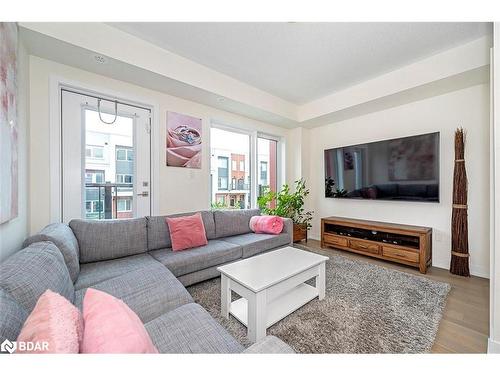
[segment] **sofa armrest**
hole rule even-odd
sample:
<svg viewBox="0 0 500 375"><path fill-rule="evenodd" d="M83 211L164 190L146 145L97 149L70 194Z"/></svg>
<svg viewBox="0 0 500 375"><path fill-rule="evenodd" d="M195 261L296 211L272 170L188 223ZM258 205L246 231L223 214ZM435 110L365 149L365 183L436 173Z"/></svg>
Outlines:
<svg viewBox="0 0 500 375"><path fill-rule="evenodd" d="M288 345L278 338L270 335L252 345L243 351L243 354L290 354L295 353L293 349Z"/></svg>
<svg viewBox="0 0 500 375"><path fill-rule="evenodd" d="M292 245L293 243L293 223L292 219L288 218L283 218L284 222L284 226L282 232L283 233L289 234L290 238L289 244Z"/></svg>
<svg viewBox="0 0 500 375"><path fill-rule="evenodd" d="M62 254L71 278L74 283L78 277L80 271L79 258L79 244L71 228L67 224L61 223L54 223L49 225L48 225L36 234L29 237L24 241L23 247L27 247L34 243L48 241L52 242L59 250Z"/></svg>

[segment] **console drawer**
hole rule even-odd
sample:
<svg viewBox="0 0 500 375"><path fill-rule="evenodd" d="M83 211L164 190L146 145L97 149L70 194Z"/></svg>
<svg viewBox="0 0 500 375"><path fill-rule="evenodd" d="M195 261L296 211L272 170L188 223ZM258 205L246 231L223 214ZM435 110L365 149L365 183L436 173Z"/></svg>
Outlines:
<svg viewBox="0 0 500 375"><path fill-rule="evenodd" d="M380 252L380 247L379 245L366 242L358 240L350 239L349 242L349 247L355 250L375 254L379 254Z"/></svg>
<svg viewBox="0 0 500 375"><path fill-rule="evenodd" d="M398 248L389 246L383 246L382 248L382 252L383 256L384 256L396 259L417 263L419 262L419 253L415 251L411 251Z"/></svg>
<svg viewBox="0 0 500 375"><path fill-rule="evenodd" d="M346 238L339 236L326 233L324 233L324 242L329 245L337 245L347 247L348 241Z"/></svg>

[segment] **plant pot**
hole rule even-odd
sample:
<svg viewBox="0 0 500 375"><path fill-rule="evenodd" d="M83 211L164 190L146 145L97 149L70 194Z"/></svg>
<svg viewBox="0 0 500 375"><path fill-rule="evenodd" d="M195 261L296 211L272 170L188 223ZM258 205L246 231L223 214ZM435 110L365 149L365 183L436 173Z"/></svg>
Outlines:
<svg viewBox="0 0 500 375"><path fill-rule="evenodd" d="M299 242L305 239L307 243L307 232L308 232L306 224L298 224L294 223L293 226L293 242Z"/></svg>

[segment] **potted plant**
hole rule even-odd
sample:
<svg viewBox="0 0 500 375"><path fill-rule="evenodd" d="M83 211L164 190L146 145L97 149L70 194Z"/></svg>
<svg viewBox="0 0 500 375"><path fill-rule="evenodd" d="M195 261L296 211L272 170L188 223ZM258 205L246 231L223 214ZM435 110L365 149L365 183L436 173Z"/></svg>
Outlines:
<svg viewBox="0 0 500 375"><path fill-rule="evenodd" d="M258 199L258 204L263 213L270 215L275 215L292 219L294 224L293 233L293 241L297 242L305 239L307 242L307 231L311 228L311 224L313 211L305 211L304 206L305 199L309 194L309 190L306 188L304 179L296 180L294 192L291 192L288 184L284 184L280 191L274 192L268 189Z"/></svg>

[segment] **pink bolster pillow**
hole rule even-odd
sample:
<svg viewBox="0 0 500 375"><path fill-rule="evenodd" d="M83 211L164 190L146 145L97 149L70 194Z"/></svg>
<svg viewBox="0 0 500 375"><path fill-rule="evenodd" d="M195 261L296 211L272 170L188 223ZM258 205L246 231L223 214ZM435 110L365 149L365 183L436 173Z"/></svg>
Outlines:
<svg viewBox="0 0 500 375"><path fill-rule="evenodd" d="M283 218L277 216L263 215L261 216L255 216L251 217L249 226L251 230L255 233L278 234L282 232L284 224Z"/></svg>

